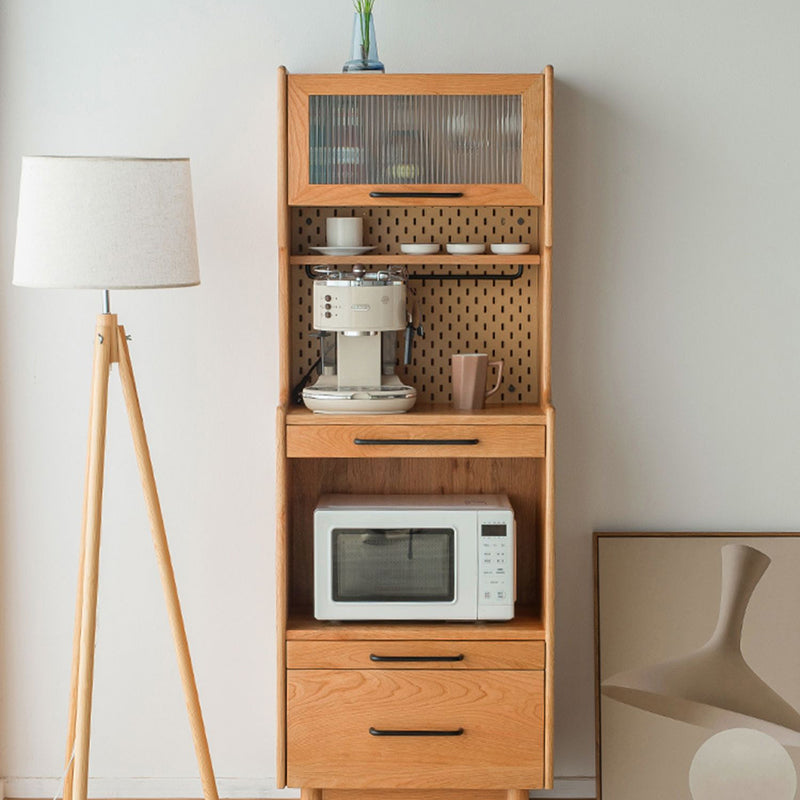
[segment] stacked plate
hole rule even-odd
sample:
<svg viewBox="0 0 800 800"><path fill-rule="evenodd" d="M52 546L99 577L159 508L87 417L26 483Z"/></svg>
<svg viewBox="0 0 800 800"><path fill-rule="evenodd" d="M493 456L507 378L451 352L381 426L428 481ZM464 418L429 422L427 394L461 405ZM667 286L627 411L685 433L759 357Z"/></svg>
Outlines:
<svg viewBox="0 0 800 800"><path fill-rule="evenodd" d="M436 243L401 243L400 247L402 253L413 255L429 255L437 253L440 249L440 245Z"/></svg>
<svg viewBox="0 0 800 800"><path fill-rule="evenodd" d="M446 245L447 252L451 254L466 255L471 255L483 253L485 252L485 243L478 244L462 243L448 242Z"/></svg>
<svg viewBox="0 0 800 800"><path fill-rule="evenodd" d="M530 245L523 243L493 243L490 247L492 253L506 255L516 255L528 253L530 250Z"/></svg>
<svg viewBox="0 0 800 800"><path fill-rule="evenodd" d="M482 243L469 243L449 242L445 244L447 253L457 255L473 255L485 253L486 245ZM436 243L401 243L400 248L402 253L413 255L430 255L438 253L440 249L440 245ZM516 255L528 253L530 249L530 244L522 243L491 243L490 249L493 254L504 255Z"/></svg>

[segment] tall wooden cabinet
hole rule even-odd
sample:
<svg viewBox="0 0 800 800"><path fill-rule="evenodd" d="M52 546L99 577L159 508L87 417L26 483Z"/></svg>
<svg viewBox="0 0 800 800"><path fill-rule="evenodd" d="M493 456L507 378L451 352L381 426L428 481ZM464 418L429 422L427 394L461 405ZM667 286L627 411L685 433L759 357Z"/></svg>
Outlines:
<svg viewBox="0 0 800 800"><path fill-rule="evenodd" d="M554 415L550 391L552 200L552 67L537 75L291 75L279 70L280 134L279 186L280 406L278 410L277 628L278 644L278 785L300 787L308 800L400 794L403 798L527 796L527 789L552 787L554 548ZM517 520L516 616L509 622L320 622L313 618L313 510L320 495L329 492L420 494L429 493L499 493L509 495ZM353 257L317 255L311 248L324 245L327 216L362 215L365 243L376 249L357 258L364 265L407 265L410 293L426 335L415 340L412 364L398 371L418 392L418 403L409 413L392 415L317 415L293 402L293 390L320 355L312 327L310 267L317 264L353 264ZM479 412L454 412L450 402L450 356L457 352L485 352L506 362L503 387ZM529 254L457 256L443 254L446 241L531 243ZM463 736L372 736L369 728L462 730ZM400 242L441 242L443 251L433 256L401 255ZM443 660L374 660L375 655ZM381 448L362 444L384 440Z"/></svg>

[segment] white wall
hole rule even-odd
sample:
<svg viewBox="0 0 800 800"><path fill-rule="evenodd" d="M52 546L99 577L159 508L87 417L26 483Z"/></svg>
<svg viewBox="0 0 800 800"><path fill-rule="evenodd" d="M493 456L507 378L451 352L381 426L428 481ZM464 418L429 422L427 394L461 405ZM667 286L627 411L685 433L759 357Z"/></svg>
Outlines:
<svg viewBox="0 0 800 800"><path fill-rule="evenodd" d="M347 0L114 0L3 0L0 7L0 770L9 796L53 794L62 768L93 327L101 299L93 293L24 291L10 286L20 156L27 153L189 156L192 160L203 284L198 289L116 294L111 301L134 339L131 346L214 760L223 795L274 795L274 718L273 564L275 353L275 66L298 72L338 71L349 47L351 5ZM622 0L559 2L555 0L378 0L376 18L380 54L390 71L527 72L554 63L557 77L554 397L558 410L558 614L556 766L561 795L592 789L573 779L594 774L591 534L593 529L798 529L800 436L794 413L800 385L800 251L799 48L800 6L793 0ZM106 796L199 795L195 765L119 392L112 382L92 762L93 792Z"/></svg>

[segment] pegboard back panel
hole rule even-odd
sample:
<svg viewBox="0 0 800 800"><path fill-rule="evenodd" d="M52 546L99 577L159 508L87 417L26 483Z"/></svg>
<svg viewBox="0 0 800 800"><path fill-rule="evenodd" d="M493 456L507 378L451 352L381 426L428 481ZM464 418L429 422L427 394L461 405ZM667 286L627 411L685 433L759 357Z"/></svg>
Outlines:
<svg viewBox="0 0 800 800"><path fill-rule="evenodd" d="M539 266L524 265L521 277L514 280L470 279L470 275L512 274L518 266L508 261L502 263L480 264L414 265L410 273L443 274L463 273L464 279L408 281L408 307L414 311L415 325L422 324L424 337L415 336L411 365L402 365L402 333L398 334L398 373L404 381L417 389L419 403L447 403L452 401L450 357L455 353L487 352L491 360L504 359L504 376L500 389L487 403L539 403L538 358L540 315L538 288ZM364 217L364 244L376 247L375 253L398 254L400 242L526 242L538 253L539 208L463 208L441 207L417 208L353 208L292 208L292 254L308 254L311 247L325 246L325 219L331 215ZM292 387L310 371L320 355L320 341L312 326L313 281L302 266L292 266Z"/></svg>
<svg viewBox="0 0 800 800"><path fill-rule="evenodd" d="M296 207L291 209L292 253L299 255L309 254L309 248L326 246L326 219L331 216L361 216L364 220L364 246L374 246L376 254L400 253L400 243L413 242L427 243L436 242L444 246L448 241L478 243L521 242L530 244L532 253L539 253L539 207L340 207L336 208L324 207L304 208Z"/></svg>
<svg viewBox="0 0 800 800"><path fill-rule="evenodd" d="M415 321L423 325L424 337L415 336L411 365L398 364L397 372L403 380L417 389L419 403L448 403L452 400L450 357L455 353L483 352L489 354L491 360L504 359L504 377L499 391L487 400L487 405L494 403L538 403L538 266L525 266L522 276L513 282L468 279L469 272L507 271L508 267L499 265L463 266L454 268L465 273L464 280L442 280L410 281L408 285L408 302L417 306ZM312 325L313 280L308 278L303 267L296 266L292 268L292 386L296 385L311 369L320 355L320 341ZM402 359L402 334L398 334L398 359Z"/></svg>

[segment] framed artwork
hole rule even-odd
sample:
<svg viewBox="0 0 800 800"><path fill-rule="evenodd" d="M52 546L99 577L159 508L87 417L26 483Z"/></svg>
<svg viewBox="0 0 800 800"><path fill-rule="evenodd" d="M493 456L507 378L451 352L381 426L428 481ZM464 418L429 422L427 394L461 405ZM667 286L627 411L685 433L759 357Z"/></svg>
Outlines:
<svg viewBox="0 0 800 800"><path fill-rule="evenodd" d="M794 800L800 761L800 533L594 533L595 594L597 767L600 800L753 800Z"/></svg>

